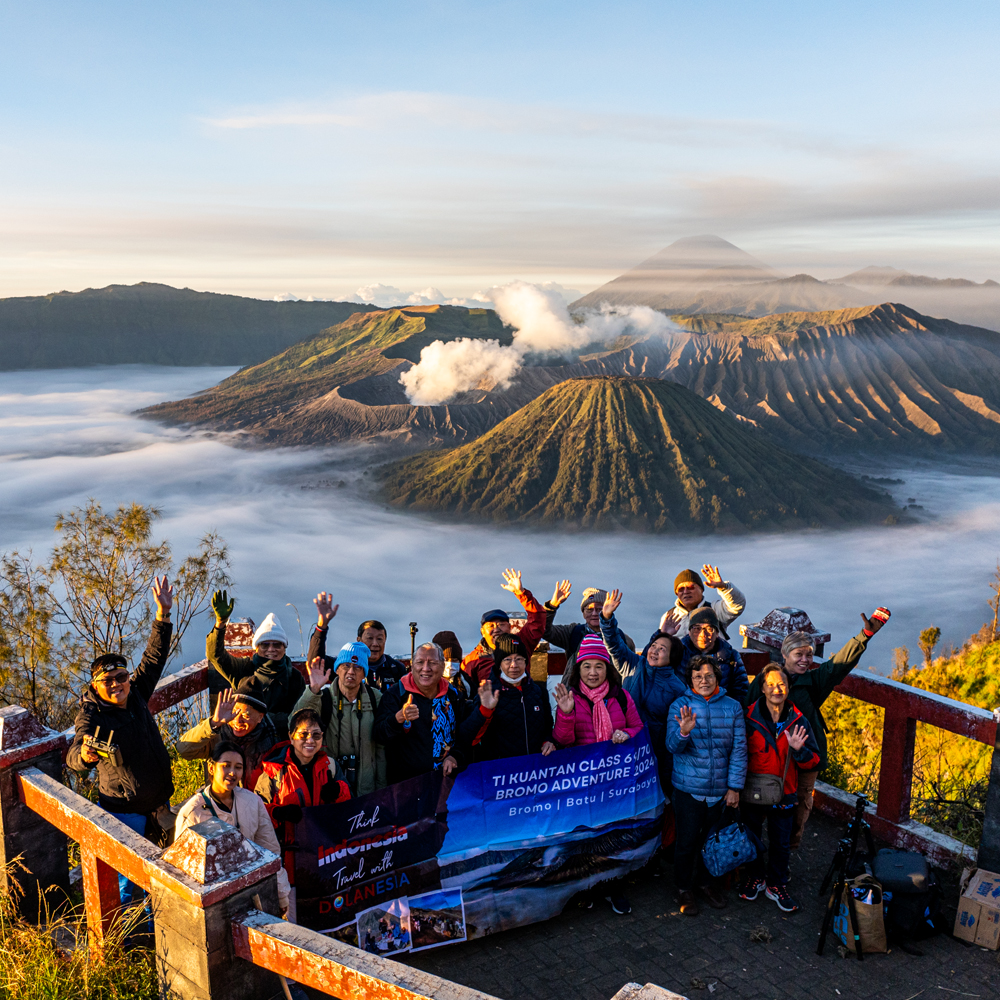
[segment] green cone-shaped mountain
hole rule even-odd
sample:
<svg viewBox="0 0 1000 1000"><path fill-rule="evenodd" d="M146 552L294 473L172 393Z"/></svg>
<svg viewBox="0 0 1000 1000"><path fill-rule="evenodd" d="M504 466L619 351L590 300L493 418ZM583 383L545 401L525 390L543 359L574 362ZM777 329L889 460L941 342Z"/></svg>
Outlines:
<svg viewBox="0 0 1000 1000"><path fill-rule="evenodd" d="M884 521L898 511L887 496L869 488L850 475L777 448L761 435L675 382L644 378L601 377L572 379L556 385L472 443L447 451L429 451L384 467L380 473L386 498L396 506L451 513L463 519L657 531L736 532Z"/></svg>

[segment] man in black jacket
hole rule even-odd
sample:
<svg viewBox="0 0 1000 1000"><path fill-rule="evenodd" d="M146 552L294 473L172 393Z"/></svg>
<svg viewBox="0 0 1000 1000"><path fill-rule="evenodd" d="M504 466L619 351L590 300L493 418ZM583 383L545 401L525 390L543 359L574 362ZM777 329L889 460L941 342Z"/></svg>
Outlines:
<svg viewBox="0 0 1000 1000"><path fill-rule="evenodd" d="M158 609L151 634L138 668L130 676L126 659L118 653L107 653L96 658L91 665L91 682L82 695L75 725L75 735L66 757L69 768L82 773L97 767L99 805L139 834L156 836L156 814L167 806L174 790L169 755L147 703L159 680L169 654L172 626L170 619L173 591L165 576L154 580L151 590ZM141 891L122 876L118 877L123 902L134 900ZM94 748L95 741L106 746Z"/></svg>
<svg viewBox="0 0 1000 1000"><path fill-rule="evenodd" d="M446 777L465 764L465 756L459 746L459 727L465 716L466 704L444 677L444 661L442 649L434 643L424 643L415 649L412 670L384 692L377 710L373 735L374 741L385 747L387 780L390 785L440 768Z"/></svg>
<svg viewBox="0 0 1000 1000"><path fill-rule="evenodd" d="M567 672L575 660L576 654L584 637L589 634L600 636L599 618L608 592L600 588L591 587L584 590L580 607L584 622L559 625L554 624L555 616L559 608L571 594L571 584L568 579L557 582L552 598L544 606L546 617L545 630L541 638L565 650ZM627 646L634 652L635 646L633 639L622 630L621 634Z"/></svg>
<svg viewBox="0 0 1000 1000"><path fill-rule="evenodd" d="M462 744L471 760L480 761L541 753L546 756L556 748L551 739L553 720L547 691L534 682L527 672L530 657L526 648L515 634L503 634L497 637L494 653L494 671L491 678L481 682L478 694L472 702L471 713L460 728Z"/></svg>

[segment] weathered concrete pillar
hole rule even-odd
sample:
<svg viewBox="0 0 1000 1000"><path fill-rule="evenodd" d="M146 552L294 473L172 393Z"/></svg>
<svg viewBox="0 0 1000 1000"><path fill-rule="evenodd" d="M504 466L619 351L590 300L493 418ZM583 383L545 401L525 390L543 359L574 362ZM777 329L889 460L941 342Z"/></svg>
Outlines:
<svg viewBox="0 0 1000 1000"><path fill-rule="evenodd" d="M154 918L157 966L162 997L168 995L186 1000L268 1000L282 989L276 975L234 955L231 921L255 908L254 895L259 895L263 911L278 914L278 902L276 873L280 860L245 840L236 829L213 818L189 829L162 855L161 862L178 870L205 889L196 897L179 893L175 882L151 872L150 887Z"/></svg>
<svg viewBox="0 0 1000 1000"><path fill-rule="evenodd" d="M16 881L20 886L19 912L27 919L37 921L46 908L55 908L67 900L69 889L67 839L63 833L21 802L17 774L32 766L61 781L65 736L43 726L26 709L12 706L0 709L0 849L0 893L9 894L14 887L9 882ZM17 857L27 871L14 870L7 874L7 868Z"/></svg>
<svg viewBox="0 0 1000 1000"><path fill-rule="evenodd" d="M996 743L992 759L990 779L986 798L984 822L980 846L978 851L977 862L979 867L995 873L1000 873L1000 725L998 724ZM993 713L1000 724L1000 709Z"/></svg>

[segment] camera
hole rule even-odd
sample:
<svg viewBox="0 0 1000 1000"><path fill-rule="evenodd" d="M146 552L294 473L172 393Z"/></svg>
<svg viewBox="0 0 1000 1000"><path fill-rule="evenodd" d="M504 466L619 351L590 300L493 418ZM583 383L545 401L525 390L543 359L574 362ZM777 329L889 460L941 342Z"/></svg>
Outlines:
<svg viewBox="0 0 1000 1000"><path fill-rule="evenodd" d="M337 761L351 789L352 795L357 795L357 755L353 754L338 756Z"/></svg>

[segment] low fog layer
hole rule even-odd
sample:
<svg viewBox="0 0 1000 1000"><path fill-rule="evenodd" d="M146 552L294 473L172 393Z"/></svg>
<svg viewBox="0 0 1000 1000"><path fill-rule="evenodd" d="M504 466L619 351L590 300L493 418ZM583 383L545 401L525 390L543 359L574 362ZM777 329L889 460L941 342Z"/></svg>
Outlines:
<svg viewBox="0 0 1000 1000"><path fill-rule="evenodd" d="M223 437L165 429L129 415L138 407L200 391L232 370L129 367L0 374L1 549L49 551L55 514L94 497L108 507L135 500L163 508L162 530L179 556L191 550L204 532L217 528L231 545L238 614L260 621L268 611L277 612L299 653L293 602L300 611L307 641L316 590L330 589L342 606L331 633L337 644L354 637L355 624L367 617L380 617L388 626L390 652L408 651L407 621L418 620L421 640L444 628L456 630L467 652L475 644L482 610L517 605L499 586L502 567L516 566L541 601L549 597L556 577L569 576L574 592L557 621L579 621L579 597L586 586L620 587L626 592L619 619L634 638L645 639L670 601L673 577L681 569L712 561L749 595L749 606L741 621L753 623L777 605L805 607L817 625L832 632L834 650L858 630L858 612L885 603L895 614L863 663L888 672L894 646L907 645L918 661L917 631L932 623L942 628L942 643L959 643L987 618L987 584L1000 549L1000 485L995 477L905 469L882 471L907 482L893 490L901 503L913 496L935 519L915 526L836 533L821 531L747 538L548 534L448 525L383 509L360 496L356 449L250 451L233 447ZM204 621L193 626L184 649L185 662L201 658Z"/></svg>

